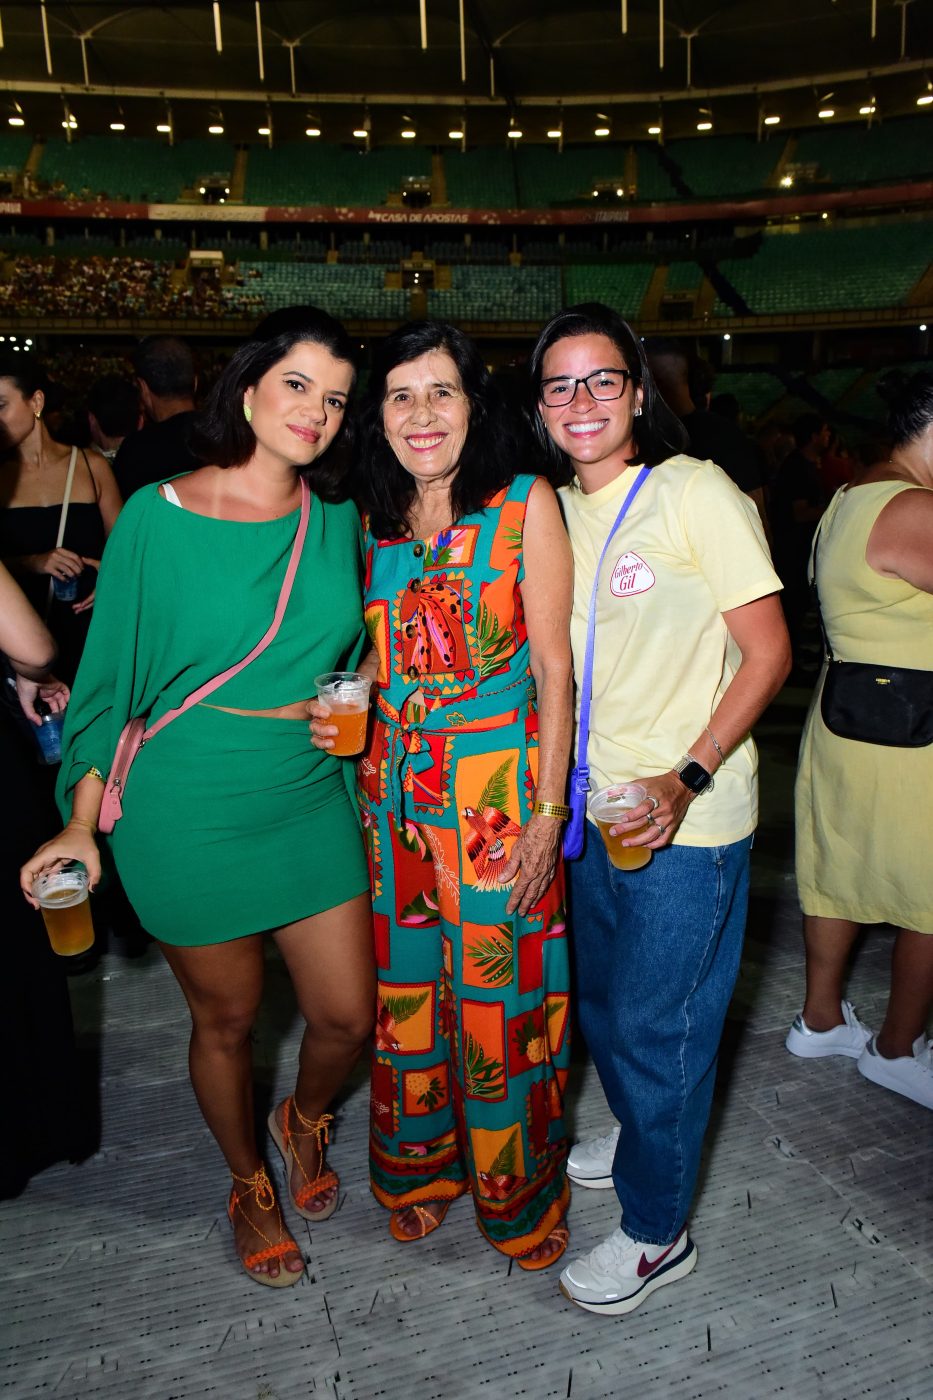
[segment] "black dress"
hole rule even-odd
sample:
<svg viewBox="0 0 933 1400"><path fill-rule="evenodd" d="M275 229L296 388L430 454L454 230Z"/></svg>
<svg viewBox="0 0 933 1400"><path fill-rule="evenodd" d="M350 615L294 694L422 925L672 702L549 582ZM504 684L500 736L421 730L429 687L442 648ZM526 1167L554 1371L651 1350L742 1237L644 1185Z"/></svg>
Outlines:
<svg viewBox="0 0 933 1400"><path fill-rule="evenodd" d="M78 1066L64 962L51 952L41 915L26 904L19 889L19 868L60 826L45 772L37 766L36 751L22 735L5 701L0 707L0 762L4 776L4 801L0 810L0 927L3 931L0 985L0 1143L0 1199L18 1194L33 1173L56 1161L83 1157L95 1147L96 1115Z"/></svg>
<svg viewBox="0 0 933 1400"><path fill-rule="evenodd" d="M55 673L70 686L73 682L89 628L92 611L75 614L71 603L61 602L53 597L47 614L50 578L47 574L26 573L13 568L14 577L39 615L45 618L58 646L58 656L55 666ZM18 556L43 553L54 549L60 523L61 505L9 507L0 508L0 558L5 561ZM69 507L63 546L85 558L101 559L105 543L104 523L97 503L73 502ZM79 579L78 600L88 596L96 588L97 571L88 565Z"/></svg>

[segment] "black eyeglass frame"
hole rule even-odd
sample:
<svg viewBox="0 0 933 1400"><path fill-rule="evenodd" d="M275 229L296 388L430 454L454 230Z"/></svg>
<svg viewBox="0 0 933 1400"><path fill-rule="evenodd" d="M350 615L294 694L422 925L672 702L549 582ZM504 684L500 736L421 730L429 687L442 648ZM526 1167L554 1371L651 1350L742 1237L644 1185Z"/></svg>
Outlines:
<svg viewBox="0 0 933 1400"><path fill-rule="evenodd" d="M538 396L541 403L548 407L557 407L574 402L579 384L584 384L591 398L597 402L614 401L624 396L629 382L636 384L640 382L640 377L626 368L616 367L602 367L583 377L577 378L570 376L553 376L542 380L539 385ZM605 374L622 375L622 388L618 393L598 395L591 388L589 380ZM544 394L547 387L553 384L573 385L572 392L568 398L562 399L560 404L548 404Z"/></svg>

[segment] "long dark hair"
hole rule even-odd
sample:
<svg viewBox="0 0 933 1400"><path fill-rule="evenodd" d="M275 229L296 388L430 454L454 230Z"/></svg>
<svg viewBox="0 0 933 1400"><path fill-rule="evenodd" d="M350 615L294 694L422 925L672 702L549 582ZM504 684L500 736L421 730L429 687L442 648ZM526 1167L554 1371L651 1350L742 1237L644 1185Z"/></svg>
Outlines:
<svg viewBox="0 0 933 1400"><path fill-rule="evenodd" d="M243 412L244 394L299 343L314 343L329 351L335 359L349 364L356 374L355 346L342 325L323 310L309 304L280 309L262 320L248 340L238 347L219 377L195 423L190 446L201 459L225 468L243 465L254 453L257 439ZM349 458L353 426L348 412L337 441L323 458L316 460L302 472L316 493L326 501L346 499Z"/></svg>
<svg viewBox="0 0 933 1400"><path fill-rule="evenodd" d="M10 379L24 398L28 399L33 397L37 391L47 392L49 385L47 373L41 363L31 353L17 352L6 345L0 348L0 378Z"/></svg>
<svg viewBox="0 0 933 1400"><path fill-rule="evenodd" d="M410 535L409 513L416 491L414 479L405 471L387 441L382 423L387 377L398 365L408 363L432 351L443 351L453 360L470 407L469 425L458 469L451 483L452 523L482 509L490 497L511 483L518 469L519 451L516 435L475 344L455 326L431 320L404 324L386 338L376 352L361 419L361 432L354 474L357 503L370 515L370 528L377 539L394 539Z"/></svg>
<svg viewBox="0 0 933 1400"><path fill-rule="evenodd" d="M591 302L572 306L554 315L540 332L529 361L531 388L529 416L536 439L551 468L551 479L565 485L574 478L570 458L551 439L541 413L539 399L543 360L547 351L561 339L591 334L602 335L614 342L624 364L642 390L641 414L634 424L636 454L630 461L655 465L672 455L687 450L688 436L682 424L660 395L647 361L641 340L619 314L603 303Z"/></svg>

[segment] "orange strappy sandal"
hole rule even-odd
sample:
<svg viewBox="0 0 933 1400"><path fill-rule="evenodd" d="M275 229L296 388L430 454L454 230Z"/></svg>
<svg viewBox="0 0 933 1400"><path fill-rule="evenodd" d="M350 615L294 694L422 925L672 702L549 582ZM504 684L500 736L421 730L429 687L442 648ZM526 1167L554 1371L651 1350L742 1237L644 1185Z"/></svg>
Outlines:
<svg viewBox="0 0 933 1400"><path fill-rule="evenodd" d="M335 1172L325 1169L325 1149L329 1142L329 1126L333 1121L333 1115L324 1114L314 1121L305 1118L298 1109L292 1095L282 1103L283 1121L280 1129L273 1109L268 1119L269 1131L285 1163L290 1199L296 1211L305 1219L312 1222L322 1222L334 1214L338 1204L339 1178ZM319 1155L318 1172L314 1180L310 1179L299 1156L292 1145L292 1140L311 1136L315 1137ZM309 1210L306 1203L333 1187L335 1195L317 1211ZM291 1192L292 1162L297 1163L304 1181L296 1193ZM301 1128L291 1126L292 1111Z"/></svg>
<svg viewBox="0 0 933 1400"><path fill-rule="evenodd" d="M412 1243L421 1240L438 1228L445 1218L450 1205L449 1202L432 1202L440 1207L440 1213L436 1216L424 1206L416 1205L392 1212L390 1219L390 1232L394 1239L402 1243ZM418 1220L420 1228L419 1233L413 1234L406 1233L399 1224L399 1217L407 1210L413 1210Z"/></svg>
<svg viewBox="0 0 933 1400"><path fill-rule="evenodd" d="M519 1257L516 1261L521 1269L528 1271L538 1271L549 1267L557 1262L563 1255L568 1247L569 1239L569 1229L564 1225L559 1225L552 1230L542 1243L555 1242L559 1247L553 1250L550 1254L538 1259L533 1259L529 1257Z"/></svg>
<svg viewBox="0 0 933 1400"><path fill-rule="evenodd" d="M300 1254L297 1244L288 1234L264 1165L261 1165L249 1179L233 1175L234 1184L228 1205L228 1215L232 1223L238 1209L250 1227L265 1243L265 1247L259 1251L240 1257L242 1268L254 1282L271 1287L285 1287L295 1285L302 1277L305 1270L291 1271L284 1268L284 1257L289 1254ZM255 1194L257 1204L262 1211L268 1213L270 1224L277 1224L278 1240L271 1239L254 1220L246 1215L242 1203L250 1194ZM255 1266L273 1259L281 1260L279 1272L275 1277L266 1272L254 1273ZM247 1189L238 1190L238 1184Z"/></svg>

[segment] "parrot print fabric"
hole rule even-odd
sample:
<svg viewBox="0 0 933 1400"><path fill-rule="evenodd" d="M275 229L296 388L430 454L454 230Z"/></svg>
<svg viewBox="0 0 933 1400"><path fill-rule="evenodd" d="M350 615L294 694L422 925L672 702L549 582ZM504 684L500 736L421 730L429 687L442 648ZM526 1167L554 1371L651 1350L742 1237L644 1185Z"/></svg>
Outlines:
<svg viewBox="0 0 933 1400"><path fill-rule="evenodd" d="M370 1168L373 1193L392 1210L471 1193L479 1227L493 1246L512 1257L531 1253L563 1218L569 1202L562 1100L569 1066L569 975L563 871L560 867L543 899L525 915L506 913L511 884L500 879L522 825L531 815L537 781L538 725L521 594L524 515L535 477L522 475L478 512L427 540L376 540L366 532L366 622L379 664L375 721L358 769L358 789L373 892L379 999L372 1077Z"/></svg>

